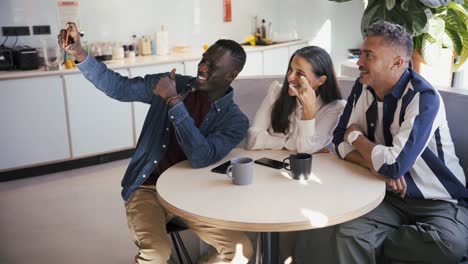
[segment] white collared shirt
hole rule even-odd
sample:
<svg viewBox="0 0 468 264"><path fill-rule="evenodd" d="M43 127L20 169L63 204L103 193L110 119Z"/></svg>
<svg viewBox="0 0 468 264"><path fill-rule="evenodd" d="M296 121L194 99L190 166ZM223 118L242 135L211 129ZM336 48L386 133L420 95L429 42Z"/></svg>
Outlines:
<svg viewBox="0 0 468 264"><path fill-rule="evenodd" d="M271 113L273 105L280 93L282 86L278 81L274 81L270 86L266 97L262 103L256 114L247 136L247 143L246 148L251 150L260 149L287 149L293 151L311 153L315 152L330 144L333 136L333 131L337 124L346 103L346 100L337 100L325 105L319 96L317 99L317 111L314 119L310 120L302 120L302 107L299 103L296 111L291 114L290 119L290 127L287 134L274 132L271 126Z"/></svg>

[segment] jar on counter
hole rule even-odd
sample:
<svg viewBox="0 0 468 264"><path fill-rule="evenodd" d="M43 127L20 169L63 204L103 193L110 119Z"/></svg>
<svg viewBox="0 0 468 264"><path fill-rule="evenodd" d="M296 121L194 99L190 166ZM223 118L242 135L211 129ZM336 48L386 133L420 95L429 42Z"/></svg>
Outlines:
<svg viewBox="0 0 468 264"><path fill-rule="evenodd" d="M112 58L113 60L120 59L124 59L124 49L121 43L114 43L114 45L112 49Z"/></svg>
<svg viewBox="0 0 468 264"><path fill-rule="evenodd" d="M140 55L144 56L151 55L151 42L149 38L150 37L144 36L142 37L141 37L139 41L139 45Z"/></svg>
<svg viewBox="0 0 468 264"><path fill-rule="evenodd" d="M136 54L135 53L134 49L134 45L129 45L128 48L128 59L135 59Z"/></svg>

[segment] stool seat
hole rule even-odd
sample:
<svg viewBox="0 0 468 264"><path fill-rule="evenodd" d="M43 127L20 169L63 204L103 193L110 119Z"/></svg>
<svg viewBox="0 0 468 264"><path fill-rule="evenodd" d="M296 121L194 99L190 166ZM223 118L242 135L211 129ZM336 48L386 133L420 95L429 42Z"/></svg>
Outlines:
<svg viewBox="0 0 468 264"><path fill-rule="evenodd" d="M168 234L170 234L175 232L179 232L183 231L188 230L188 227L172 222L171 220L170 222L166 224L166 229Z"/></svg>

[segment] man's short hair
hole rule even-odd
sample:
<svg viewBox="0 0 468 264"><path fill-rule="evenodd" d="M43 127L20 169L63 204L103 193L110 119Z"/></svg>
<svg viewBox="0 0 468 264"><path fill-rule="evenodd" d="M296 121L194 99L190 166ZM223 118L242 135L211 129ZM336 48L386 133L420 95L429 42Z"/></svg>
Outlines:
<svg viewBox="0 0 468 264"><path fill-rule="evenodd" d="M402 48L402 49L406 54L407 60L410 60L413 52L413 44L411 36L406 30L403 26L386 21L377 21L364 30L364 37L379 36L383 37L384 41L388 44L394 47Z"/></svg>
<svg viewBox="0 0 468 264"><path fill-rule="evenodd" d="M246 54L242 46L236 42L232 40L225 39L221 39L212 44L221 47L226 50L229 50L234 63L235 70L239 72L241 72L245 64L246 60Z"/></svg>

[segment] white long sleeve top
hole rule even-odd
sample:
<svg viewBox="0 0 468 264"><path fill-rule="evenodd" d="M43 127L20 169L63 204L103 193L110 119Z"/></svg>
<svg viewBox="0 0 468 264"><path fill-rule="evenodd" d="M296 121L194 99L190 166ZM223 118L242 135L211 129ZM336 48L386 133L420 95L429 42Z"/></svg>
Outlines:
<svg viewBox="0 0 468 264"><path fill-rule="evenodd" d="M297 110L290 115L290 127L287 134L274 132L271 126L271 113L273 105L280 93L282 86L278 81L274 81L270 86L266 97L262 103L256 114L252 124L248 131L246 148L251 150L260 149L286 149L299 152L312 153L321 149L331 143L333 135L333 131L337 125L340 117L346 104L346 100L337 100L324 105L319 95L317 98L317 111L314 119L310 120L302 120L302 105L298 102Z"/></svg>

